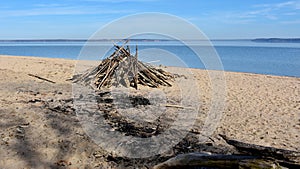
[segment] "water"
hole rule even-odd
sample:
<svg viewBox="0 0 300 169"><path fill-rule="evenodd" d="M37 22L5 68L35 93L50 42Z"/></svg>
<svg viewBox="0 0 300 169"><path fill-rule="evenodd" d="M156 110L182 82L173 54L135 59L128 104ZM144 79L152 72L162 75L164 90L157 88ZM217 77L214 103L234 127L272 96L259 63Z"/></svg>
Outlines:
<svg viewBox="0 0 300 169"><path fill-rule="evenodd" d="M300 43L259 43L246 40L224 41L220 40L218 41L212 41L213 45L219 56L226 71L244 72L275 75L300 77ZM112 42L96 42L89 46L89 53L84 53L86 57L80 56L81 50L85 43L81 42L64 41L48 42L29 41L23 42L14 42L2 41L0 44L0 55L38 56L39 57L61 58L74 59L88 59L97 60L103 57L103 51L112 47ZM139 50L139 59L156 64L162 64L172 66L184 66L204 69L206 68L197 55L188 47L177 42L169 41L165 41L163 42L131 42L131 50L134 51L137 43ZM203 52L203 56L207 50L211 48L201 42L194 41L192 46L197 46ZM108 56L112 51L112 50L107 53Z"/></svg>

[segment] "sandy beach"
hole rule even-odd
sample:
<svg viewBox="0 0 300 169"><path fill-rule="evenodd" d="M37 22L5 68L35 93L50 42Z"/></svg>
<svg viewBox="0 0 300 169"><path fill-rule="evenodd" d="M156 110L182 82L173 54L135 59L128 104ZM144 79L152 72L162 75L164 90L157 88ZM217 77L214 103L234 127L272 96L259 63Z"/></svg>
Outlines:
<svg viewBox="0 0 300 169"><path fill-rule="evenodd" d="M15 56L0 56L1 87L0 114L0 168L12 169L17 168L136 168L150 168L154 165L184 151L174 148L172 152L163 157L154 157L147 159L127 159L115 157L100 147L89 138L83 130L74 110L72 102L72 83L69 79L73 77L77 61L73 60ZM232 149L217 134L224 134L235 139L249 143L291 150L300 151L300 78L231 72L225 72L226 85L225 108L217 128L206 143L200 145L190 140L198 135L201 127L200 123L195 125L187 139L191 145L183 144L192 147L188 152L207 151L227 153ZM197 82L201 104L199 111L204 115L209 111L211 104L211 85L207 70L190 69ZM186 71L182 68L167 68L173 72L179 73ZM30 74L48 79L56 83L48 82L29 75ZM169 93L176 95L176 89L171 88ZM205 117L199 116L199 122Z"/></svg>

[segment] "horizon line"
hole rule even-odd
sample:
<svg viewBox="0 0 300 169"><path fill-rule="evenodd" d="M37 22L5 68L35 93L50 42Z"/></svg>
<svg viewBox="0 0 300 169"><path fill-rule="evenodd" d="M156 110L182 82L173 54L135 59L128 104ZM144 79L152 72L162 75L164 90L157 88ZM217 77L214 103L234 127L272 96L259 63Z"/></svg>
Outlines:
<svg viewBox="0 0 300 169"><path fill-rule="evenodd" d="M83 42L92 41L122 41L126 40L133 41L178 41L175 39L171 39L153 38L146 38L128 39L90 39L72 38L43 38L39 39L0 39L0 42L12 42L25 41L23 42L30 41L38 41L36 42L43 41L79 41ZM234 38L225 38L207 39L181 39L184 41L250 41L248 40L252 41L271 40L300 40L300 38L285 38L272 37L268 38L240 38L242 39Z"/></svg>

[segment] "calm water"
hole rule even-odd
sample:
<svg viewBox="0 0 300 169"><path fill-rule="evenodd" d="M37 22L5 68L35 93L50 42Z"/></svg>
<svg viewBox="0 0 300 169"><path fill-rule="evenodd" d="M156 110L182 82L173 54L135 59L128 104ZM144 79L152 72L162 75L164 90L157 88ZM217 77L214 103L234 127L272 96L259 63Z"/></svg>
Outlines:
<svg viewBox="0 0 300 169"><path fill-rule="evenodd" d="M213 45L219 56L226 71L246 72L264 74L290 76L300 77L300 43L257 43L245 40L243 41L212 41ZM10 55L33 56L56 58L81 59L90 59L97 60L102 58L102 53L112 46L111 43L103 42L96 43L89 46L89 52L83 54L87 57L80 55L81 50L84 45L84 42L0 42L0 55ZM146 62L151 62L154 64L161 64L173 66L183 66L206 69L204 65L196 54L188 47L176 42L133 42L138 43L139 53L139 58ZM209 47L204 45L199 42L194 42L193 46L197 46L202 51L202 55L206 55L205 52ZM131 50L134 51L135 44L132 44ZM107 56L112 52L108 51Z"/></svg>

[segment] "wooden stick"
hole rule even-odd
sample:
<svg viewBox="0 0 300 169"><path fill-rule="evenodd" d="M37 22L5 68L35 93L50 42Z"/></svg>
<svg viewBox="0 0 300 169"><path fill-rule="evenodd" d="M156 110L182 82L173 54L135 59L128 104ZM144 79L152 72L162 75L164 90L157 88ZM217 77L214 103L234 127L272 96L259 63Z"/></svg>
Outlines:
<svg viewBox="0 0 300 169"><path fill-rule="evenodd" d="M138 62L138 49L136 45L136 51L134 61L134 73L133 71L134 75L134 86L137 90L138 88L138 70L137 66Z"/></svg>
<svg viewBox="0 0 300 169"><path fill-rule="evenodd" d="M29 76L37 78L41 80L49 82L54 84L55 83L57 82L52 81L42 77L36 75L30 74L28 74Z"/></svg>
<svg viewBox="0 0 300 169"><path fill-rule="evenodd" d="M98 87L99 88L101 88L104 83L105 83L106 79L110 76L113 71L115 67L118 67L116 66L118 65L116 61L111 67L112 68L108 67L111 68L107 70L107 72L104 77L101 81Z"/></svg>
<svg viewBox="0 0 300 169"><path fill-rule="evenodd" d="M170 107L184 109L196 109L192 107L187 107L179 105L163 104L161 104L161 106Z"/></svg>

